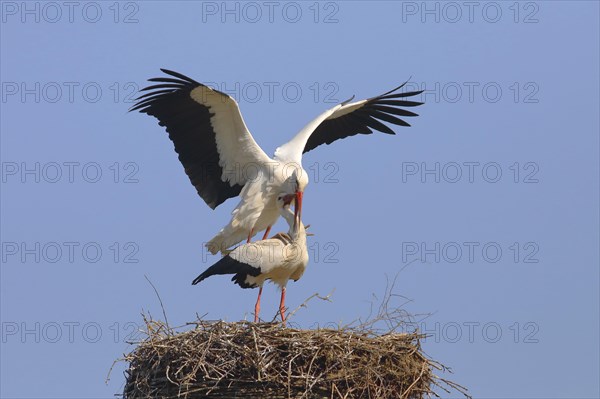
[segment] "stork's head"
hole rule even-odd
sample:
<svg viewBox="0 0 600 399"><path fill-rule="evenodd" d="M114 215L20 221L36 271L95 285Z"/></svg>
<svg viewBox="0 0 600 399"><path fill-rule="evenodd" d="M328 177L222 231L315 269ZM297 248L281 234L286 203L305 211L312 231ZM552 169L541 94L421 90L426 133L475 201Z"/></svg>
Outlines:
<svg viewBox="0 0 600 399"><path fill-rule="evenodd" d="M285 180L282 186L282 192L289 193L303 192L309 181L307 172L299 165L294 163L287 163L283 168L284 178Z"/></svg>

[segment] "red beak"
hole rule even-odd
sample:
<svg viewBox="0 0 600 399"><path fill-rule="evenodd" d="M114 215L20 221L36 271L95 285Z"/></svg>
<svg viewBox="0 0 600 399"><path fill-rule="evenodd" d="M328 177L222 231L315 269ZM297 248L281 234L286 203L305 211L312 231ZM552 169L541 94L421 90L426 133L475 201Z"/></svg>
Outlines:
<svg viewBox="0 0 600 399"><path fill-rule="evenodd" d="M298 190L295 194L296 196L295 200L294 225L294 230L298 230L297 229L301 220L302 208L302 204L303 192L299 191Z"/></svg>

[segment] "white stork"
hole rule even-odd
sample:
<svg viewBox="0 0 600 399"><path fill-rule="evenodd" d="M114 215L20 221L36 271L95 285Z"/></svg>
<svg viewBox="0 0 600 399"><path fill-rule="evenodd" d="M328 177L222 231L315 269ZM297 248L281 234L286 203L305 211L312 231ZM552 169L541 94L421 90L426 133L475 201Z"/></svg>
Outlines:
<svg viewBox="0 0 600 399"><path fill-rule="evenodd" d="M303 275L309 260L306 238L306 230L301 221L301 211L296 204L294 213L289 209L289 205L295 198L294 194L278 195L276 202L276 207L289 226L289 234L279 233L271 238L244 244L236 248L213 265L193 280L192 284L195 285L210 276L217 275L234 274L231 280L243 288L259 288L258 298L255 307L255 323L259 320L260 302L264 282L269 279L279 286L281 290L281 297L279 311L283 322L285 323L285 296L287 282L291 279L296 281Z"/></svg>
<svg viewBox="0 0 600 399"><path fill-rule="evenodd" d="M329 144L336 140L359 134L372 134L372 129L388 134L395 134L393 130L380 121L402 126L411 126L397 116L410 117L418 115L401 108L418 106L423 103L403 99L419 94L423 91L397 92L404 84L379 96L350 103L354 97L324 112L309 123L289 142L277 148L272 159L256 143L245 124L236 101L228 95L197 82L177 72L161 69L168 77L153 78L148 81L159 83L142 89L149 92L141 95L130 111L137 110L157 118L160 126L165 126L186 173L202 199L213 209L229 198L240 195L241 200L233 211L230 223L205 245L213 255L230 247L247 238L248 242L258 232L266 229L263 239L267 237L271 227L279 217L275 202L279 194L297 194L296 206L301 209L303 192L308 182L308 175L302 167L302 155L322 144Z"/></svg>

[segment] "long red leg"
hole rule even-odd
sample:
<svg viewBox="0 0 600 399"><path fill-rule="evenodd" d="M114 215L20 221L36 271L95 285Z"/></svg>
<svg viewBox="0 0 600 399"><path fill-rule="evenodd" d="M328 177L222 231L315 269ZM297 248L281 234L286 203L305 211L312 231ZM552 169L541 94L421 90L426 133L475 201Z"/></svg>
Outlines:
<svg viewBox="0 0 600 399"><path fill-rule="evenodd" d="M262 292L263 287L261 286L259 290L259 291L257 299L255 306L255 315L254 322L257 323L259 319L260 304L260 300Z"/></svg>
<svg viewBox="0 0 600 399"><path fill-rule="evenodd" d="M280 305L279 309L283 324L285 326L286 321L285 310L285 301L286 287L283 287L282 289Z"/></svg>
<svg viewBox="0 0 600 399"><path fill-rule="evenodd" d="M268 228L266 229L262 239L264 240L268 238L269 232L270 234L271 228L273 226L268 226Z"/></svg>
<svg viewBox="0 0 600 399"><path fill-rule="evenodd" d="M250 243L254 232L254 228L252 228L249 233L247 240L247 243Z"/></svg>

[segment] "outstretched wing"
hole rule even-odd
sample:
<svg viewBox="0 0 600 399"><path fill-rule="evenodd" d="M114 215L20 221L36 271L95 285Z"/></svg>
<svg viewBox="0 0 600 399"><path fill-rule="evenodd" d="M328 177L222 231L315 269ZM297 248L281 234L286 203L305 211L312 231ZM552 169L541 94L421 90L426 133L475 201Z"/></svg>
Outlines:
<svg viewBox="0 0 600 399"><path fill-rule="evenodd" d="M256 166L265 164L271 160L257 144L248 130L243 119L236 101L228 95L204 85L176 72L161 69L168 77L153 78L148 81L159 83L140 90L147 93L137 98L137 102L129 111L137 110L157 118L160 126L165 126L186 173L202 199L213 209L227 199L238 195L246 182L254 176L245 176L245 171L256 170ZM247 166L254 163L252 169Z"/></svg>
<svg viewBox="0 0 600 399"><path fill-rule="evenodd" d="M398 92L407 82L379 96L355 102L350 102L354 97L334 107L320 115L303 128L292 140L276 150L276 156L282 159L288 159L298 161L301 155L323 144L330 144L334 141L359 134L372 134L374 130L394 135L394 131L383 122L401 126L411 126L402 118L418 116L417 113L403 109L422 105L422 102L410 101L405 99L422 93L423 91Z"/></svg>

